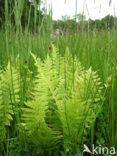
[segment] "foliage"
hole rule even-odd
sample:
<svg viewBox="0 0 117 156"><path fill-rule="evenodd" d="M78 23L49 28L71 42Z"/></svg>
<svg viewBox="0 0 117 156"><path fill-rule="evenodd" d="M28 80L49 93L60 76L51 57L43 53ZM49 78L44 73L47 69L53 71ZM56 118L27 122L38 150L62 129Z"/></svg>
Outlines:
<svg viewBox="0 0 117 156"><path fill-rule="evenodd" d="M99 78L96 72L93 72L91 68L89 70L85 70L76 58L77 57L73 58L67 47L66 52L64 57L60 56L56 48L52 44L52 51L43 62L33 54L31 53L34 60L34 64L37 69L34 77L32 82L27 79L27 85L32 87L28 89L27 94L25 91L25 98L22 97L22 90L26 89L24 78L20 77L19 68L18 57L16 61L17 67L13 67L8 64L7 69L2 73L1 71L1 95L0 93L1 101L0 109L1 119L1 128L0 133L3 138L0 143L4 143L6 136L6 126L10 126L10 120L14 119L14 127L19 126L15 129L19 132L20 137L20 141L30 144L35 147L39 147L43 149L48 151L54 149L62 147L65 151L65 153L74 154L77 150L77 146L79 143L79 148L86 140L87 136L90 132L91 126L96 119L101 109L104 100L102 92L103 88ZM25 70L26 66L20 69ZM8 80L4 79L8 76ZM34 148L33 153L36 149ZM21 106L21 101L23 103ZM70 145L70 147L66 147Z"/></svg>
<svg viewBox="0 0 117 156"><path fill-rule="evenodd" d="M98 19L94 20L90 19L88 21L86 20L84 15L81 14L75 15L72 19L68 18L65 17L67 16L63 17L67 19L65 20L66 19L54 21L53 22L54 29L58 29L58 28L62 30L63 32L68 31L66 32L71 33L76 32L76 30L79 32L83 30L84 32L97 30L100 31L108 30L112 30L112 29L117 27L117 18L110 15L105 16L105 17L100 20Z"/></svg>
<svg viewBox="0 0 117 156"><path fill-rule="evenodd" d="M11 72L10 65L9 63L8 66L6 70L5 71L1 71L0 74L0 138L1 136L0 141L0 145L3 142L6 137L6 126L10 126L10 121L13 120L13 115L17 114L18 112L19 111L15 109L17 108L18 109L16 105L17 105L19 100L18 97L19 86L18 85L18 76L16 70L13 68ZM11 73L12 71L12 75L11 77Z"/></svg>
<svg viewBox="0 0 117 156"><path fill-rule="evenodd" d="M31 30L34 29L35 26L33 25L36 25L36 27L41 23L43 15L42 10L37 10L37 7L39 7L41 3L41 1L40 0L36 0L34 4L31 2L27 0L23 0L19 1L11 0L6 1L0 0L0 26L5 25L5 2L8 7L7 9L8 9L9 24L10 28L12 24L13 28L14 26L17 27L17 25L21 24L23 28L28 26ZM17 23L18 21L22 23ZM36 20L35 18L36 16Z"/></svg>
<svg viewBox="0 0 117 156"><path fill-rule="evenodd" d="M116 17L110 16L110 15L100 20L91 20L86 21L81 19L79 22L73 18L65 17L64 20L52 21L52 14L41 16L41 11L38 12L35 6L22 0L10 4L8 0L2 1L0 0L0 17L2 17L1 23L5 29L1 29L0 36L0 105L0 155L13 156L28 156L35 155L44 156L48 155L53 156L63 156L67 155L72 156L74 155L79 156L87 155L87 153L82 154L84 142L91 150L92 145L105 147L113 147L117 148L117 103L116 105L117 97L116 93L117 85L117 46ZM59 29L62 35L58 35L51 37L52 30ZM3 12L3 4L5 1L5 12ZM37 33L31 33L31 29ZM39 31L37 31L37 26L38 26ZM56 45L57 49L55 48L54 44Z"/></svg>

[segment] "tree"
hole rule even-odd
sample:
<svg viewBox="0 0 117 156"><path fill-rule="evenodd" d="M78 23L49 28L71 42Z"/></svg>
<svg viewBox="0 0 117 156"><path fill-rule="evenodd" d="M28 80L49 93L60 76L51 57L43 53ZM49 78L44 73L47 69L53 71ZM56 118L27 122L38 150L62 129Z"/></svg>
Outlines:
<svg viewBox="0 0 117 156"><path fill-rule="evenodd" d="M5 0L0 0L0 27L5 19L4 13L6 12L4 10Z"/></svg>
<svg viewBox="0 0 117 156"><path fill-rule="evenodd" d="M36 21L39 21L39 17L42 17L42 11L37 9L37 7L38 9L41 3L41 0L19 0L21 1L17 0L8 0L6 1L8 5L8 16L9 16L8 18L13 26L14 24L15 26L19 24L19 23L16 22L20 21L22 26L25 27L28 23L30 28L31 27L32 28L34 24L35 22L35 24L39 24L40 23ZM0 0L0 26L4 24L5 22L5 0Z"/></svg>
<svg viewBox="0 0 117 156"><path fill-rule="evenodd" d="M81 14L77 14L72 17L78 22L81 22L86 20L86 19L85 15Z"/></svg>
<svg viewBox="0 0 117 156"><path fill-rule="evenodd" d="M64 16L62 16L62 20L65 21L69 20L70 18L70 16L66 15Z"/></svg>
<svg viewBox="0 0 117 156"><path fill-rule="evenodd" d="M114 28L114 22L115 18L113 16L109 15L108 15L101 20L104 22L105 22L108 29L112 29L113 26Z"/></svg>

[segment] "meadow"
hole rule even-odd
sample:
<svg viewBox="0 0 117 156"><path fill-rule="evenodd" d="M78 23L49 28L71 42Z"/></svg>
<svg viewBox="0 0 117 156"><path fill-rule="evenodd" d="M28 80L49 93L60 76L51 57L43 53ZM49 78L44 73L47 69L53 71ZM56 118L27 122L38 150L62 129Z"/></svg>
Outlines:
<svg viewBox="0 0 117 156"><path fill-rule="evenodd" d="M3 156L66 156L88 156L88 153L83 153L85 143L91 150L93 144L98 147L114 147L117 149L117 73L117 32L115 29L109 30L97 31L97 30L85 32L76 32L72 34L66 34L54 36L47 32L44 32L43 26L41 32L30 32L27 27L22 31L20 24L16 21L17 26L16 29L10 28L8 24L8 17L7 6L6 8L6 23L5 30L1 28L0 35L0 155ZM107 150L101 154L105 156L109 154ZM49 25L51 28L52 21L48 20ZM116 156L116 150L115 153L110 153Z"/></svg>

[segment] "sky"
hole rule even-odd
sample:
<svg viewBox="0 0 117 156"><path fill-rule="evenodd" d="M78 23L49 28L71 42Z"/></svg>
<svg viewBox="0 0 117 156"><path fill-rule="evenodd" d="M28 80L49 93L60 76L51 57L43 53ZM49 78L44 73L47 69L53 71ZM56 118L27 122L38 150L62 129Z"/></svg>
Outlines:
<svg viewBox="0 0 117 156"><path fill-rule="evenodd" d="M80 13L85 15L87 20L88 19L90 18L93 19L100 19L104 17L109 14L112 15L117 16L117 0L77 0L77 6L76 4L76 0L45 0L45 2L47 2L48 9L49 11L49 6L52 6L53 14L53 19L61 19L63 15L64 16L66 15L72 17L75 15L76 11L76 5L77 7L77 14L79 14Z"/></svg>

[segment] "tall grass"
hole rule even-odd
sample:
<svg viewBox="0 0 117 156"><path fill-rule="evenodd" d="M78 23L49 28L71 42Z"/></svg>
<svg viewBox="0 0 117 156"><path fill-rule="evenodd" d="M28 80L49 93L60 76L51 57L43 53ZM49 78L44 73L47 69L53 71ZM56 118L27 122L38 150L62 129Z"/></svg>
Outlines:
<svg viewBox="0 0 117 156"><path fill-rule="evenodd" d="M28 23L27 23L24 31L22 31L21 22L21 17L23 12L23 8L24 0L20 1L15 1L14 9L15 19L15 28L11 28L10 18L9 13L8 6L8 2L9 1L5 0L5 20L6 18L5 27L5 31L3 30L0 31L0 68L5 70L9 61L10 63L10 71L13 76L13 65L17 66L16 56L17 58L19 55L20 66L19 64L20 70L19 68L20 73L19 80L24 82L24 86L25 90L27 86L28 76L25 74L28 73L28 69L32 72L36 72L36 68L30 54L30 52L34 54L39 58L44 61L47 57L48 54L51 54L51 45L52 41L59 50L60 55L64 56L67 47L71 53L70 57L72 56L73 58L78 57L77 58L85 68L87 71L91 66L93 71L97 71L102 83L108 85L108 88L106 85L104 90L105 96L105 101L101 108L101 110L95 120L91 126L89 137L83 142L80 142L80 144L87 143L91 146L91 144L100 144L108 146L113 146L117 148L117 118L116 120L117 112L117 73L116 75L117 69L117 33L115 30L98 32L95 30L92 32L88 31L87 33L82 31L82 32L72 34L72 36L70 35L57 36L52 38L49 33L53 31L52 26L52 15L51 10L48 20L46 20L47 24L46 31L44 25L44 19L46 16L43 19L40 27L39 32L37 32L36 23L37 18L36 16L37 8L35 4L34 25L34 33L31 33L29 29L30 15L28 15ZM15 149L17 153L18 149L16 146L17 144L20 149L19 150L23 149L17 140L18 133L16 129L17 125L21 122L20 116L21 111L16 101L15 96L13 96L15 107L16 118L12 124L11 127L7 127L7 135L6 139L4 143L4 150L0 153L7 156L13 155L13 151L12 147L15 143ZM21 87L20 96L20 100L23 106L25 102L24 90ZM64 148L68 151L68 155L72 145L68 143ZM31 151L27 151L30 149L25 149L29 155L36 155L36 151L30 154ZM11 78L11 80L12 87L14 92L13 82ZM43 154L43 149L40 148L36 150L40 150ZM50 150L49 154L52 155L53 150ZM21 136L20 141L24 141ZM67 137L65 141L70 141ZM30 146L29 145L25 145L25 148ZM63 147L60 151L64 151ZM21 150L19 153L22 154ZM20 77L22 75L23 78ZM45 151L44 155L47 151ZM30 79L33 80L33 78Z"/></svg>

